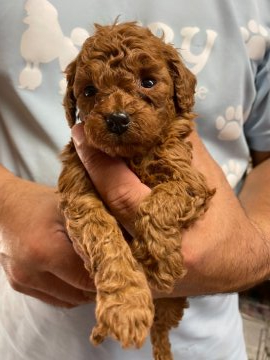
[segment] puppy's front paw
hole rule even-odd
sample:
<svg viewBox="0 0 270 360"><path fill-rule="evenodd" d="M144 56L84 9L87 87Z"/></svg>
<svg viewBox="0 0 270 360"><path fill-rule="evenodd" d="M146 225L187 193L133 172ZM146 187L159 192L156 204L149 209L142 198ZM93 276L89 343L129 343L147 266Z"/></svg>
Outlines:
<svg viewBox="0 0 270 360"><path fill-rule="evenodd" d="M151 287L159 291L170 293L173 290L176 280L183 278L186 272L183 266L183 258L181 252L181 237L179 232L170 229L166 232L161 230L158 232L149 220L148 223L144 228L144 233L139 234L132 242L131 247L133 255L142 266L147 279Z"/></svg>
<svg viewBox="0 0 270 360"><path fill-rule="evenodd" d="M94 345L98 345L104 340L106 336L110 336L120 342L123 348L135 347L140 348L148 335L153 322L154 310L151 294L149 289L129 288L126 292L118 291L112 294L105 294L98 296L96 314L97 320L97 324L94 328L91 335L91 340Z"/></svg>

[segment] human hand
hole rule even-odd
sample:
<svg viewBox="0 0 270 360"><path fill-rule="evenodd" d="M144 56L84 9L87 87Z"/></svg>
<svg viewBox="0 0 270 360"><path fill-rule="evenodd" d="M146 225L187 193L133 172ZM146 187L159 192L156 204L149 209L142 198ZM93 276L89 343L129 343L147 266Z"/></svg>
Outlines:
<svg viewBox="0 0 270 360"><path fill-rule="evenodd" d="M255 280L248 279L246 273L252 269L253 256L257 249L253 247L254 239L258 239L258 233L249 220L229 185L221 169L209 154L195 130L189 138L193 145L193 166L204 174L210 188L216 188L216 193L210 203L210 207L204 216L200 219L190 228L183 233L182 244L182 252L187 274L176 287L173 296L189 296L232 291L248 286ZM152 191L147 187L132 173L121 159L112 158L86 145L82 123L73 127L72 133L77 151L94 184L104 201L108 205L112 212L132 235L136 211L141 201ZM245 253L246 259L242 260Z"/></svg>
<svg viewBox="0 0 270 360"><path fill-rule="evenodd" d="M77 152L81 160L88 172L94 184L105 203L107 204L112 212L124 227L132 234L134 233L134 218L138 207L140 203L152 190L142 183L139 179L128 167L122 159L118 158L113 158L100 151L93 148L87 144L84 133L83 124L76 124L72 130L72 135ZM193 146L193 166L206 175L208 183L211 188L215 188L218 182L227 185L227 189L229 187L221 170L211 157L197 135L194 131L190 136Z"/></svg>
<svg viewBox="0 0 270 360"><path fill-rule="evenodd" d="M5 173L7 178L1 190L0 229L0 262L4 269L11 285L15 290L39 299L54 306L71 307L94 300L95 294L94 285L87 272L80 257L76 254L64 228L64 221L58 209L58 198L55 189L17 178L10 174Z"/></svg>
<svg viewBox="0 0 270 360"><path fill-rule="evenodd" d="M145 185L144 185L134 173L130 170L122 159L118 158L113 158L100 151L94 149L86 144L82 123L72 127L72 134L76 149L79 156L90 176L99 193L106 204L109 205L110 209L114 215L132 236L134 232L134 219L138 205L152 190Z"/></svg>

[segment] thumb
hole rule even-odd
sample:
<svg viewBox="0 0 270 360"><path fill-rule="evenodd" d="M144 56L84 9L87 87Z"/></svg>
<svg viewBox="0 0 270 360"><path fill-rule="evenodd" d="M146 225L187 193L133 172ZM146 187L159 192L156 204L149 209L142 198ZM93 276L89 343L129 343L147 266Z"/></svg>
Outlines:
<svg viewBox="0 0 270 360"><path fill-rule="evenodd" d="M131 234L133 233L133 226L137 210L140 203L151 191L146 185L142 184L138 177L131 171L123 160L119 158L113 158L102 152L88 145L84 133L83 124L77 124L72 129L72 135L76 150L90 177L93 182L95 187L104 201L111 210L114 215Z"/></svg>

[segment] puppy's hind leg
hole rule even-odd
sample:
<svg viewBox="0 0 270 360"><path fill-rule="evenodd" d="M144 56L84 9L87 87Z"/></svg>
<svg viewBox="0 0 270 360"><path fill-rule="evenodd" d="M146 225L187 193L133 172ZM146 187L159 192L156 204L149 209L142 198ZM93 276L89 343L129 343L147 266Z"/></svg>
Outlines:
<svg viewBox="0 0 270 360"><path fill-rule="evenodd" d="M153 351L153 355L155 360L173 360L173 356L171 351L171 347L169 339L169 332L171 328L177 327L179 322L183 315L184 310L187 306L186 298L160 298L154 300L155 310L155 316L153 325L151 329L151 339Z"/></svg>

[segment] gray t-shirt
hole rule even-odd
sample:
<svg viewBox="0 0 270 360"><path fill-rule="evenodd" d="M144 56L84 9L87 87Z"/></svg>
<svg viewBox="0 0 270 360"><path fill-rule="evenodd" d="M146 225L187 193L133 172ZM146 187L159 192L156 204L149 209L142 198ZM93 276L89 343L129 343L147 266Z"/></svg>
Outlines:
<svg viewBox="0 0 270 360"><path fill-rule="evenodd" d="M198 115L198 129L208 149L224 171L232 187L236 188L247 171L250 148L260 151L270 151L270 108L269 100L270 78L269 72L270 62L270 0L135 0L26 0L1 0L0 24L0 162L19 176L50 185L55 185L60 170L59 153L70 137L70 131L66 123L62 106L62 98L65 87L63 71L68 63L76 56L82 43L93 31L93 23L110 24L120 15L119 21L136 20L157 34L165 33L165 40L175 44L187 65L198 78L195 110ZM148 341L140 351L124 351L118 344L109 339L96 349L88 343L88 334L95 321L93 304L70 310L53 308L34 299L15 292L11 289L4 275L0 271L0 353L4 360L22 359L27 360L88 360L151 359L151 349ZM179 328L172 332L171 339L175 359L226 360L246 360L237 295L233 294L190 299L190 305Z"/></svg>

